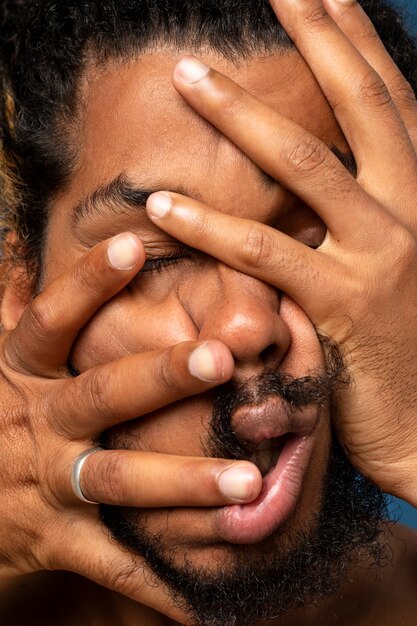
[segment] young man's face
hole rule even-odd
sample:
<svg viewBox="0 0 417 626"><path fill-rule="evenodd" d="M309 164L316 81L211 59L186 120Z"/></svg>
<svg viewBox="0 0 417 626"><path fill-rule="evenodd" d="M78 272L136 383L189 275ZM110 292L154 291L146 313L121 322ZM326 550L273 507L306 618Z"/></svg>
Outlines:
<svg viewBox="0 0 417 626"><path fill-rule="evenodd" d="M283 424L290 433L271 451L256 452L254 459L267 476L265 491L249 511L239 506L229 509L118 510L110 523L117 526L121 519L130 522L131 547L142 550L152 545L150 560L161 576L191 572L194 579L226 580L230 573L237 580L237 568L263 572L287 563L316 531L331 448L330 410L327 404L290 412L264 374L279 371L297 378L321 375L325 368L325 357L315 328L296 304L270 286L227 267L196 251L190 251L151 224L143 209L103 203L90 212L80 211L80 202L95 190L122 175L138 188L145 190L178 190L221 211L268 224L316 248L324 239L325 227L317 216L276 182L269 180L232 144L195 113L174 90L170 77L178 56L165 49L132 61L91 72L83 84L82 122L75 132L79 159L69 189L58 198L53 207L46 246L43 282L48 283L95 243L124 231L135 231L143 241L148 254L147 264L131 285L103 307L80 336L71 360L78 371L127 355L160 348L188 340L220 339L232 350L236 364L234 380L240 387L240 397L227 395L230 389L196 396L114 429L105 440L109 446L183 455L232 454L218 430L235 433L249 459L256 446ZM233 64L208 52L200 58L231 77L279 113L289 117L340 152L350 151L329 107L309 69L295 51Z"/></svg>

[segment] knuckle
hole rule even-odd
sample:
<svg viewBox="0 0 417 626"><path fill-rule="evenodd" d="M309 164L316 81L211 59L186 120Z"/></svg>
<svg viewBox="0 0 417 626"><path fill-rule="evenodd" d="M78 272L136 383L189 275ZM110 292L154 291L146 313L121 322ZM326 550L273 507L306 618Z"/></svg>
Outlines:
<svg viewBox="0 0 417 626"><path fill-rule="evenodd" d="M113 563L111 569L111 573L109 573L109 582L110 588L115 590L124 595L130 597L136 597L138 590L138 583L137 576L139 567L133 560L122 563Z"/></svg>
<svg viewBox="0 0 417 626"><path fill-rule="evenodd" d="M193 236L197 240L201 238L205 238L209 234L210 230L210 225L209 218L206 211L199 211L195 218L193 219L192 226Z"/></svg>
<svg viewBox="0 0 417 626"><path fill-rule="evenodd" d="M54 307L51 298L42 293L33 300L27 311L27 320L30 334L47 339L55 336L59 327L59 321Z"/></svg>
<svg viewBox="0 0 417 626"><path fill-rule="evenodd" d="M200 494L204 494L204 500L213 496L222 495L218 483L218 467L217 462L206 459L187 459L187 463L183 466L178 474L178 481L181 488L181 492L191 500L194 501L198 498ZM230 466L230 462L226 461L225 468Z"/></svg>
<svg viewBox="0 0 417 626"><path fill-rule="evenodd" d="M385 83L377 73L373 70L371 70L363 77L359 81L355 81L353 85L353 92L358 100L366 104L370 104L373 106L379 106L384 107L391 103L391 96Z"/></svg>
<svg viewBox="0 0 417 626"><path fill-rule="evenodd" d="M387 87L393 98L400 106L414 110L416 109L417 105L416 96L410 83L400 74L395 73L394 76L387 81Z"/></svg>
<svg viewBox="0 0 417 626"><path fill-rule="evenodd" d="M161 386L171 392L178 391L178 378L175 373L180 369L174 365L175 357L174 358L175 351L172 347L166 351L158 355L156 365L157 376L156 378Z"/></svg>
<svg viewBox="0 0 417 626"><path fill-rule="evenodd" d="M268 263L274 248L274 243L272 234L269 229L261 224L254 223L251 226L243 242L241 249L241 259L246 266L253 267L255 268Z"/></svg>
<svg viewBox="0 0 417 626"><path fill-rule="evenodd" d="M303 3L303 11L301 17L302 22L305 27L310 30L312 29L316 30L322 27L327 27L330 22L330 18L328 14L324 8L321 4L313 7L309 6L308 7L309 3Z"/></svg>
<svg viewBox="0 0 417 626"><path fill-rule="evenodd" d="M366 47L372 49L375 45L379 46L381 40L377 31L370 20L367 20L367 23L361 28L357 29L357 20L353 18L346 33L349 37L353 37L355 39L355 43L357 47L365 48ZM350 8L355 7L353 2ZM348 16L345 14L346 18Z"/></svg>
<svg viewBox="0 0 417 626"><path fill-rule="evenodd" d="M95 294L102 284L102 275L100 281L97 280L97 274L95 266L90 255L88 255L73 267L74 276L74 280L78 290L84 293L91 294Z"/></svg>
<svg viewBox="0 0 417 626"><path fill-rule="evenodd" d="M240 95L235 93L235 89L229 85L228 85L227 89L220 87L212 90L211 95L212 102L218 110L220 110L223 116L234 119L244 111L244 99L241 93Z"/></svg>
<svg viewBox="0 0 417 626"><path fill-rule="evenodd" d="M86 486L86 492L90 494L95 498L104 499L110 499L113 504L118 505L123 505L126 501L126 496L124 486L128 477L129 467L126 457L126 451L115 451L100 453L87 464L83 472L83 482Z"/></svg>
<svg viewBox="0 0 417 626"><path fill-rule="evenodd" d="M105 366L98 366L95 370L88 375L85 392L89 404L97 415L105 416L107 418L111 418L115 416L115 411L109 399L110 378Z"/></svg>
<svg viewBox="0 0 417 626"><path fill-rule="evenodd" d="M405 228L401 226L393 230L391 240L394 247L392 261L393 259L393 264L401 274L405 274L408 276L412 276L415 272L415 268L417 264L417 242L414 234Z"/></svg>
<svg viewBox="0 0 417 626"><path fill-rule="evenodd" d="M291 148L287 156L288 162L291 168L303 173L308 174L314 172L323 165L326 161L328 154L326 146L313 136L307 134L298 140L295 146Z"/></svg>

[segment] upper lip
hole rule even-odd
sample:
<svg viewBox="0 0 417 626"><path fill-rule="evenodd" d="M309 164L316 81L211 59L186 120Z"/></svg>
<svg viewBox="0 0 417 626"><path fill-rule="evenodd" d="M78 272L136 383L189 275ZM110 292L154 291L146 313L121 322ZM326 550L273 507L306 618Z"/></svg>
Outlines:
<svg viewBox="0 0 417 626"><path fill-rule="evenodd" d="M246 443L258 444L264 440L282 436L288 433L307 435L311 433L317 425L319 414L319 406L311 404L304 407L294 407L280 397L274 396L257 405L246 405L236 410L232 418L232 424L233 430L238 438Z"/></svg>

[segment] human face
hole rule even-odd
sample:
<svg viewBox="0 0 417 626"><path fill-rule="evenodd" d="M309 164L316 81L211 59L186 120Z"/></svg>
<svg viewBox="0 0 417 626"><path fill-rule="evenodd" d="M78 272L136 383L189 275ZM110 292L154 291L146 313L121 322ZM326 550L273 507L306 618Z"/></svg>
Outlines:
<svg viewBox="0 0 417 626"><path fill-rule="evenodd" d="M310 245L317 247L325 236L324 226L311 210L276 183L267 179L236 147L195 114L174 91L170 77L178 57L167 49L98 71L91 70L83 84L84 108L79 140L79 162L68 189L54 202L46 242L44 282L48 283L97 242L127 229L140 235L149 254L148 265L131 286L102 308L83 332L73 352L73 363L79 372L121 356L172 345L180 341L218 339L230 347L236 362L235 379L251 390L254 378L268 368L296 377L324 372L324 357L315 329L297 305L268 285L233 270L208 257L185 249L151 224L143 210L101 206L74 221L74 207L96 189L123 174L139 188L151 191L159 189L180 190L222 211L266 223ZM178 566L191 558L195 566L214 572L227 557L245 549L248 557L273 534L283 550L290 549L291 537L313 525L321 496L330 442L329 410L326 406L300 411L298 421L309 425L297 429L298 442L304 446L290 476L273 504L259 506L248 522L244 506L228 509L180 509L147 511L141 518L148 532L157 534L163 530L162 547L178 546L173 557ZM254 58L237 66L209 52L202 59L234 79L263 101L343 153L349 149L312 74L296 52ZM212 416L212 394L204 394L176 404L114 430L113 444L134 449L185 455L203 455L210 444L210 423ZM233 416L233 429L251 441L264 436L262 429L269 407L261 406L261 420L250 417L250 435L245 431L249 406ZM266 487L271 499L279 480ZM163 257L165 261L152 261L152 257Z"/></svg>

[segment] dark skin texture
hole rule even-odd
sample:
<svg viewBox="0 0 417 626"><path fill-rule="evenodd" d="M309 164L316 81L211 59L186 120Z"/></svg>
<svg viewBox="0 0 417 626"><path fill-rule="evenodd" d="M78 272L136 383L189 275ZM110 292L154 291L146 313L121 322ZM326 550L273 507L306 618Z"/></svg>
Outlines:
<svg viewBox="0 0 417 626"><path fill-rule="evenodd" d="M75 177L71 190L57 205L51 220L45 280L47 284L64 270L58 248L66 250L65 261L69 267L84 250L79 243L95 243L99 237L107 237L123 230L131 230L140 236L149 255L162 256L179 249L179 244L172 241L149 222L145 211L137 209L126 210L120 218L105 211L79 224L75 235L69 229L70 209L96 187L124 173L140 187L155 187L154 176L158 173L158 185L171 188L186 187L207 203L214 203L216 197L222 197L222 212L241 217L251 217L292 231L294 237L318 244L323 237L322 224L306 206L297 210L297 200L277 185L268 188L251 162L223 136L209 126L187 106L174 90L170 78L177 57L161 51L88 80L89 88L84 147L79 176ZM262 283L214 262L210 258L196 255L160 272L141 275L131 288L104 307L78 339L73 354L74 363L80 372L118 358L125 353L133 354L166 347L180 341L218 340L229 348L235 361L234 377L242 381L263 370L266 364L278 363L284 371L298 377L322 367L321 349L313 328L301 310L287 298L279 299L275 290ZM295 52L285 57L278 54L265 59L256 59L237 68L218 58L219 67L239 79L277 110L298 111L298 121L307 125L314 119L313 130L343 150L347 149L330 110L306 65ZM154 413L121 428L122 443L130 449L174 454L203 456L202 442L211 414L210 398L198 396ZM205 546L209 537L213 543L220 540L216 509L177 510L170 513L167 529L165 511L155 511L149 517L148 528L157 532L164 529L163 542L168 546L177 536L183 537L196 562L210 565L219 549ZM329 436L329 419L327 410L316 432L315 453L309 468L297 521L292 520L292 528L304 527L316 509L320 488L317 478L325 473ZM300 100L306 98L309 104L303 112ZM202 185L209 167L209 185ZM231 549L220 548L222 559ZM281 88L290 80L291 90ZM106 93L114 94L115 100L104 97Z"/></svg>
<svg viewBox="0 0 417 626"><path fill-rule="evenodd" d="M1 622L8 626L56 626L74 626L81 623L85 626L115 626L134 626L141 624L156 626L175 626L178 622L170 620L161 614L141 606L125 597L109 591L82 578L66 572L42 573L25 576L12 583L2 585L4 599L0 608ZM302 608L289 616L269 622L274 626L332 626L336 624L343 626L372 626L377 623L383 626L412 626L417 605L415 598L415 573L417 565L417 550L414 532L404 527L396 527L391 543L394 553L394 566L379 570L359 568L354 572L340 593L314 607ZM74 607L74 596L78 600Z"/></svg>
<svg viewBox="0 0 417 626"><path fill-rule="evenodd" d="M36 546L27 556L23 549L13 574L45 568L74 570L178 620L185 619L166 600L162 589L144 584L141 569L126 577L128 558L107 542L97 525L95 508L84 507L83 522L75 521L78 509L67 480L72 459L102 428L153 411L192 392L198 393L233 376L242 378L256 372L269 357L295 376L322 365L322 356L311 320L330 319L328 330L349 347L351 336L342 325L307 301L328 302L335 288L322 289L320 301L306 285L319 289L321 273L329 267L328 279L345 276L307 247L321 245L325 235L324 219L337 243L366 227L331 214L321 190L322 205L314 207L316 213L277 183L265 185L253 161L292 188L295 176L284 157L296 135L296 127L282 127L265 157L259 147L274 139L273 129L289 118L326 144L346 153L348 145L308 65L295 53L253 59L236 67L206 52L200 58L235 81L270 108L260 108L230 83L212 72L202 85L184 85L175 77L176 94L169 79L178 57L167 48L136 61L97 72L91 68L83 90L86 104L80 165L69 188L54 204L47 243L44 282L47 292L38 308L45 323L46 303L53 303L55 320L61 320L59 331L35 334L30 310L24 314L18 331L7 336L8 369L29 360L39 376L58 372L81 326L89 322L72 349L73 362L84 375L76 383L63 381L58 390L45 394L68 405L70 385L78 384L86 400L77 402L73 413L52 428L57 439L41 449L49 461L41 465L40 477L47 478L48 512L43 512L36 530ZM215 479L220 466L206 460L206 502L197 502L194 490L202 485L195 458L181 474L178 459L157 456L153 453L202 455L200 440L210 413L205 396L198 396L179 407L170 406L126 428L132 449L152 452L100 453L88 460L82 485L89 498L135 506L222 505ZM184 190L193 200L173 195L174 211L156 225L219 259L220 263L200 254L176 277L175 265L160 274L141 276L132 289L113 298L93 318L96 309L125 286L144 262L143 248L138 242L131 268L119 274L103 262L108 243L98 245L89 256L90 264L82 260L87 248L126 229L139 235L147 250L160 256L178 245L150 224L143 211L126 212L122 218L96 217L76 232L71 232L71 208L89 193L123 172L146 188ZM388 410L379 432L387 447L369 440L370 424L359 431L353 418L341 423L341 435L350 444L352 460L382 487L415 503L412 422L407 414L403 425L409 432L397 445ZM412 623L414 594L402 594L413 581L414 549L405 558L396 544L396 562L405 580L390 608L383 605L384 589L393 589L392 569L377 586L361 579L349 587L356 600L376 594L375 614L369 615L367 606L345 619L346 624L391 623L404 605L404 624ZM170 518L164 541L182 531L185 543L198 542L192 556L211 567L214 549L202 547L202 539L216 541L217 511L179 509ZM305 479L301 500L290 524L294 528L308 525L320 492L329 439L330 417L326 409L315 434L314 454ZM217 371L210 384L195 383L185 366L191 347L180 347L160 372L146 351L163 349L180 341L204 341L210 339L216 347ZM247 222L228 221L231 217L244 218L274 227L276 247L284 253L281 231L303 245L302 249L285 241L293 256L283 255L271 265L265 255L246 263L236 252L253 226ZM396 98L408 135L398 117L382 109L397 140L397 162L416 163L410 139L415 127L413 109L397 89ZM364 173L361 168L372 141L360 147L342 113L337 114L360 167L361 185L383 201L377 174L382 164ZM302 20L288 8L287 20L293 19L305 39L296 42L317 74L322 88L336 100L333 78L320 73L312 51L315 30L302 30ZM125 599L118 609L118 623L169 623L145 607ZM303 624L329 622L354 604L335 599L303 616ZM56 301L59 290L63 303L75 290L66 274L78 261L72 284L84 277L80 310L71 320ZM311 173L333 183L339 168L334 158L329 171L297 170L305 191L296 190L303 199L311 198ZM411 237L388 221L398 241L407 242L407 259L400 255L390 270L412 266ZM362 51L382 74L394 71L375 43ZM344 65L352 64L334 26L324 32L322 45L339 49ZM150 393L146 404L143 390L155 386L155 372L171 382L162 402ZM91 407L91 371L98 371L104 401L94 412ZM406 328L412 328L412 288L405 278L401 288L408 306L402 308ZM114 577L88 555L93 540L104 560L116 563ZM19 306L3 306L10 329L18 323ZM345 400L354 419L361 415L361 395ZM181 98L185 99L240 147L206 124ZM198 240L186 224L198 225L204 211L208 218ZM396 219L410 226L405 201L399 204ZM368 132L384 142L379 116ZM140 354L109 368L91 369L111 360ZM151 528L159 528L164 520L155 512L150 517ZM259 489L259 473L248 467L254 479L252 499ZM169 500L187 486L190 490L180 503ZM378 395L370 377L362 376L372 397ZM394 190L390 180L384 179L383 191L391 197ZM343 194L358 199L350 181ZM144 388L143 373L151 368L151 382ZM275 171L278 153L284 165L279 177ZM391 330L391 319L382 314L385 331ZM174 209L179 206L188 209L187 220ZM60 337L60 348L51 352L50 343ZM291 293L279 301L276 287ZM346 315L358 313L358 306L341 310ZM412 337L404 340L404 346L413 353ZM97 618L101 619L102 602L97 600ZM94 272L100 277L101 292L95 284ZM136 373L141 370L140 400ZM364 115L355 119L357 127L364 123ZM303 272L293 270L296 257ZM292 625L294 616L278 623ZM379 206L379 220L388 219ZM306 295L298 297L301 281ZM24 333L31 338L22 349ZM408 171L408 191L414 182ZM41 538L48 527L48 543ZM265 121L264 143L259 143ZM393 179L398 189L398 167ZM365 72L358 60L355 70ZM366 209L377 209L371 200ZM69 545L62 551L63 536ZM190 487L188 476L197 477ZM173 487L172 476L180 477ZM278 141L286 135L287 145Z"/></svg>

